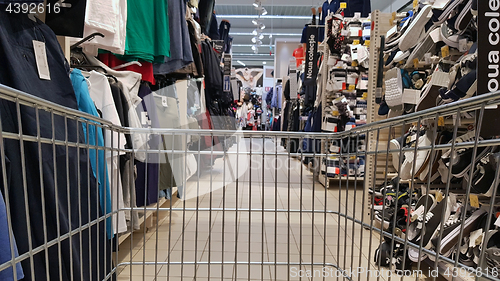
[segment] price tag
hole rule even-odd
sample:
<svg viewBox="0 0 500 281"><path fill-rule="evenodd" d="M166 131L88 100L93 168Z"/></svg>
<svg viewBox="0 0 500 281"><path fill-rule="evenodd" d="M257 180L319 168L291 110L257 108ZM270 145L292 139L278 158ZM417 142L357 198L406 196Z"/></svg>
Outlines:
<svg viewBox="0 0 500 281"><path fill-rule="evenodd" d="M438 190L436 194L436 200L437 202L441 202L443 200L443 196L442 192Z"/></svg>
<svg viewBox="0 0 500 281"><path fill-rule="evenodd" d="M414 0L413 3L413 9L416 9L418 7L419 1L420 0Z"/></svg>
<svg viewBox="0 0 500 281"><path fill-rule="evenodd" d="M355 59L353 62L352 60L351 66L353 67L357 67L358 65L358 63Z"/></svg>
<svg viewBox="0 0 500 281"><path fill-rule="evenodd" d="M478 196L473 194L470 194L470 203L471 207L478 208L480 207L479 202Z"/></svg>
<svg viewBox="0 0 500 281"><path fill-rule="evenodd" d="M356 85L349 85L349 90L352 91L356 89Z"/></svg>
<svg viewBox="0 0 500 281"><path fill-rule="evenodd" d="M366 100L368 97L368 93L366 92L364 92L362 98L362 99Z"/></svg>
<svg viewBox="0 0 500 281"><path fill-rule="evenodd" d="M419 60L420 59L416 58L413 60L413 64L414 68L418 68L419 66Z"/></svg>
<svg viewBox="0 0 500 281"><path fill-rule="evenodd" d="M46 49L45 43L40 41L34 40L33 39L33 44L36 62L37 67L40 79L47 80L51 80L50 77L50 72L47 58Z"/></svg>
<svg viewBox="0 0 500 281"><path fill-rule="evenodd" d="M163 107L168 107L167 97L163 96L162 97L162 103Z"/></svg>
<svg viewBox="0 0 500 281"><path fill-rule="evenodd" d="M364 45L368 47L370 46L370 40L365 40Z"/></svg>
<svg viewBox="0 0 500 281"><path fill-rule="evenodd" d="M445 124L444 119L445 118L441 116L439 117L438 118L438 126L444 126Z"/></svg>
<svg viewBox="0 0 500 281"><path fill-rule="evenodd" d="M353 40L353 45L359 45L360 43L360 41L358 40Z"/></svg>
<svg viewBox="0 0 500 281"><path fill-rule="evenodd" d="M448 57L449 55L449 47L447 46L445 46L441 48L441 54L442 58Z"/></svg>
<svg viewBox="0 0 500 281"><path fill-rule="evenodd" d="M341 10L342 9L346 9L347 7L347 3L345 2L341 2L340 5Z"/></svg>

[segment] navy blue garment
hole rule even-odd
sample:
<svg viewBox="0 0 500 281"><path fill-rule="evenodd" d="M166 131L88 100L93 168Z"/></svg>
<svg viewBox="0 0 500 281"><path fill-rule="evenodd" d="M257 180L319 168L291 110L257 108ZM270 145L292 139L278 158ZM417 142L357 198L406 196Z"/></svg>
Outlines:
<svg viewBox="0 0 500 281"><path fill-rule="evenodd" d="M11 260L12 256L10 234L8 234L13 232L8 227L6 208L2 192L0 192L0 265ZM14 280L14 274L12 267L7 268L7 269L0 271L0 280ZM15 265L17 277L15 280L19 280L23 278L24 274L20 262ZM16 242L14 236L12 242L14 246L14 256L18 258L18 252Z"/></svg>
<svg viewBox="0 0 500 281"><path fill-rule="evenodd" d="M4 139L7 183L11 218L16 222L12 227L20 255L45 244L44 234L51 241L96 219L101 215L96 180L89 168L87 149L61 145L41 144L34 142L24 142L21 153L21 142L13 139ZM69 67L55 35L50 28L40 21L34 22L25 15L5 13L2 9L0 16L0 83L66 107L77 110L77 103L69 75ZM107 239L103 221L71 237L34 255L32 261L29 257L21 262L26 280L47 280L48 273L51 280L102 280L112 269L110 240ZM66 121L63 117L51 114L39 109L38 118L35 109L23 106L19 108L20 120L17 116L16 103L0 99L0 114L3 131L18 134L20 126L24 135L37 136L38 132L42 138L85 144L82 126L71 120ZM43 80L39 79L33 47L33 40L44 41L51 80ZM29 204L27 213L25 207L26 196ZM23 157L26 165L23 171L22 164ZM31 237L32 243L31 250L28 242ZM30 273L33 265L35 277ZM22 183L25 174L26 186ZM27 232L29 223L32 232ZM79 200L79 198L90 198L90 200ZM4 192L4 199L8 198Z"/></svg>
<svg viewBox="0 0 500 281"><path fill-rule="evenodd" d="M220 40L220 37L218 28L218 24L217 19L215 13L212 13L212 17L210 23L208 33L208 37L209 37L213 40Z"/></svg>
<svg viewBox="0 0 500 281"><path fill-rule="evenodd" d="M155 75L158 75L171 73L183 68L193 62L193 56L189 32L187 23L185 19L186 7L184 0L169 0L168 2L170 45L170 57L165 57L165 62L162 64L153 64L153 71Z"/></svg>
<svg viewBox="0 0 500 281"><path fill-rule="evenodd" d="M347 3L347 7L344 11L344 17L353 17L356 12L361 13L361 17L368 17L368 16L371 12L371 1L369 0L348 0Z"/></svg>
<svg viewBox="0 0 500 281"><path fill-rule="evenodd" d="M202 33L203 33L207 35L209 34L209 30L215 5L215 0L200 0L198 5L199 23L200 24Z"/></svg>
<svg viewBox="0 0 500 281"><path fill-rule="evenodd" d="M327 0L323 3L322 10L322 12L320 16L319 23L319 25L325 25L325 20L326 16L330 13L336 13L340 8L340 0L332 0L329 4L329 1ZM324 38L324 28L319 28L319 32L318 36L319 38L319 42L323 42Z"/></svg>
<svg viewBox="0 0 500 281"><path fill-rule="evenodd" d="M271 88L266 95L266 96L265 100L267 105L270 107L272 103L273 92L273 88L271 86Z"/></svg>
<svg viewBox="0 0 500 281"><path fill-rule="evenodd" d="M137 172L136 185L136 203L138 207L157 203L158 199L159 181L159 157L158 153L147 153L147 162L136 161ZM161 128L156 109L156 104L151 89L143 83L140 87L138 95L142 100L140 105L136 108L141 121L144 128ZM148 147L151 151L158 151L161 141L161 136L152 134L149 136Z"/></svg>
<svg viewBox="0 0 500 281"><path fill-rule="evenodd" d="M224 42L224 47L223 52L229 53L231 49L232 43L232 37L229 36L231 25L228 21L224 20L220 22L219 29L220 40L223 40Z"/></svg>

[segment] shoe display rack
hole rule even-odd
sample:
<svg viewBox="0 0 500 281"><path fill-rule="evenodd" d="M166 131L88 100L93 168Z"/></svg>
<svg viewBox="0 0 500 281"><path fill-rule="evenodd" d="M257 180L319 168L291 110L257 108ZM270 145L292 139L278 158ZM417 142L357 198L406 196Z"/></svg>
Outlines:
<svg viewBox="0 0 500 281"><path fill-rule="evenodd" d="M500 235L493 224L499 211L500 192L495 184L495 177L500 157L500 146L476 146L491 137L493 121L494 110L486 109L484 115L478 111L458 110L456 115L430 117L411 124L394 122L395 126L367 134L366 144L367 150L381 152L366 157L365 191L371 195L365 209L369 221L377 222L377 226L399 237L405 237L430 250L439 251L440 260L436 265L441 276L448 280L477 280L473 275L461 274L454 276L449 274L455 265L442 261L442 257L457 261L471 268L500 268L500 261L487 254L497 251ZM478 77L481 68L478 50L478 1L470 0L441 1L444 6L432 5L433 1L414 1L414 9L409 12L388 14L377 11L372 13L373 27L371 35L368 98L368 109L367 122L389 119L470 98L480 92L478 80L488 76ZM407 261L418 263L425 262L434 267L435 256L412 250L405 251L390 241L381 239L382 243L376 252L381 256L405 256ZM480 248L486 248L486 264L478 264ZM476 143L475 148L452 148L459 143ZM410 268L411 264L399 264L395 263L396 268ZM436 239L440 224L444 226L440 239ZM422 226L431 230L419 237ZM451 149L434 149L441 145L451 145ZM433 146L433 151L418 148ZM483 242L474 244L478 237ZM461 250L459 254L456 250L456 244ZM490 231L481 233L487 227Z"/></svg>
<svg viewBox="0 0 500 281"><path fill-rule="evenodd" d="M323 115L322 128L323 132L336 132L347 131L357 126L366 124L368 113L367 92L368 88L369 50L371 35L371 20L367 18L344 18L338 14L326 16L325 23L325 40L321 45L324 56L322 65L319 71L319 86L321 93L321 102ZM365 163L364 156L352 157L342 157L343 153L353 153L357 151L364 151L365 137L361 136L355 139L347 139L335 142L322 143L322 154L334 154L323 158L320 162L320 182L328 187L330 180L364 179Z"/></svg>

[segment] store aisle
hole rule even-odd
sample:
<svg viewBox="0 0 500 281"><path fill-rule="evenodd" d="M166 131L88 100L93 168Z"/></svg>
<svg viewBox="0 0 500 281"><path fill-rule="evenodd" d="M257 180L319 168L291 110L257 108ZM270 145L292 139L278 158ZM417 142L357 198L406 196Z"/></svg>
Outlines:
<svg viewBox="0 0 500 281"><path fill-rule="evenodd" d="M374 235L370 246L370 232L331 211L338 212L361 219L363 194L362 182L358 182L358 190L353 189L353 181L348 182L351 187L347 193L344 182L339 190L338 185L327 190L319 183L313 181L313 175L296 159L287 156L261 155L287 152L272 139L256 139L243 138L227 152L240 152L217 160L212 170L193 177L187 184L187 201L174 200L171 208L186 208L185 213L181 210L166 211L166 215L155 228L136 232L120 246L119 261L126 263L131 261L137 264L118 267L118 280L168 280L197 280L287 280L287 275L292 280L322 280L324 275L327 280L338 280L329 277L337 272L334 267L327 267L324 272L322 264L332 264L351 271L360 267L367 270L379 243L379 237ZM366 280L366 274L353 275L353 280ZM316 274L315 278L298 278L299 274ZM239 175L238 181L232 181L233 175ZM376 268L372 261L370 265L371 271ZM219 262L208 267L207 262ZM252 155L245 155L245 151L252 151ZM199 197L188 196L197 193Z"/></svg>

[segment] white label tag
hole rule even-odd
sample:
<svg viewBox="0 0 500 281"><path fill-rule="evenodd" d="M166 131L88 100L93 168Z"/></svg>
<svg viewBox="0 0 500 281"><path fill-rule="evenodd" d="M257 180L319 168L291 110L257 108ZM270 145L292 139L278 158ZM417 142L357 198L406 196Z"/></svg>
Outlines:
<svg viewBox="0 0 500 281"><path fill-rule="evenodd" d="M500 227L500 216L499 216L496 221L495 224L497 227Z"/></svg>
<svg viewBox="0 0 500 281"><path fill-rule="evenodd" d="M479 230L474 231L470 234L469 247L474 247L480 244L482 241L483 230L481 229L477 229Z"/></svg>
<svg viewBox="0 0 500 281"><path fill-rule="evenodd" d="M422 205L418 208L412 213L411 222L415 221L419 216L423 214L425 210L425 206L423 205Z"/></svg>
<svg viewBox="0 0 500 281"><path fill-rule="evenodd" d="M418 100L420 99L420 95L421 91L419 90L408 89L404 89L403 95L402 98L403 103L412 104L416 105L417 103L418 105Z"/></svg>
<svg viewBox="0 0 500 281"><path fill-rule="evenodd" d="M468 43L467 39L463 38L465 39L460 39L459 42L459 51L462 52L466 52L468 49Z"/></svg>
<svg viewBox="0 0 500 281"><path fill-rule="evenodd" d="M46 51L45 44L44 42L36 41L38 40L33 40L33 44L36 62L39 75L40 79L48 80L52 80L50 78L50 73L49 68Z"/></svg>
<svg viewBox="0 0 500 281"><path fill-rule="evenodd" d="M434 30L428 35L430 35L434 43L438 43L438 42L442 41L441 33L441 29L439 28L438 28Z"/></svg>
<svg viewBox="0 0 500 281"><path fill-rule="evenodd" d="M141 123L143 126L147 126L148 124L148 120L149 120L147 112L141 112Z"/></svg>
<svg viewBox="0 0 500 281"><path fill-rule="evenodd" d="M164 107L168 107L167 97L163 96L162 97L162 104Z"/></svg>

